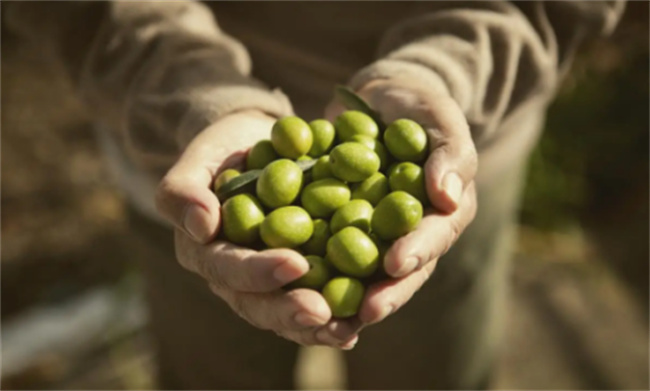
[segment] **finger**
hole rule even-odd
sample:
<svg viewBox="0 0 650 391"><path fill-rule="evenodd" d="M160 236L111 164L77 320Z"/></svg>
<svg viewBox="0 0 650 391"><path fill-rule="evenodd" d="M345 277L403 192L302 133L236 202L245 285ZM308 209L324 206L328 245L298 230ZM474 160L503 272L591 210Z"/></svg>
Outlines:
<svg viewBox="0 0 650 391"><path fill-rule="evenodd" d="M291 330L303 330L324 325L331 319L331 312L324 298L316 291L308 289L297 289L286 292L282 291L266 294L236 292L211 283L210 287L215 294L224 299L237 314L256 327L266 330L272 330L279 333Z"/></svg>
<svg viewBox="0 0 650 391"><path fill-rule="evenodd" d="M383 321L387 317L395 312L409 301L414 294L419 290L428 279L435 268L437 259L429 262L422 268L404 277L398 279L386 280L372 285L368 288L359 312L359 317L362 327Z"/></svg>
<svg viewBox="0 0 650 391"><path fill-rule="evenodd" d="M220 205L216 195L211 191L213 181L217 174L227 167L241 165L251 141L228 142L225 131L238 126L237 118L229 117L208 128L195 137L160 183L156 192L156 206L160 214L199 243L206 243L215 237L219 227L220 219ZM250 121L257 121L261 124L259 129L266 129L266 122L255 118Z"/></svg>
<svg viewBox="0 0 650 391"><path fill-rule="evenodd" d="M205 166L203 161L194 157L183 155L177 164L168 172L159 185L156 192L156 207L160 214L178 228L182 230L194 240L201 243L207 242L216 235L220 219L220 203L210 188L212 181L213 175Z"/></svg>
<svg viewBox="0 0 650 391"><path fill-rule="evenodd" d="M397 240L391 247L384 258L384 267L386 272L393 277L403 277L425 264L432 259L436 259L447 252L474 217L477 211L475 186L472 181L464 193L459 207L454 213L447 215L431 212L422 219L416 230Z"/></svg>
<svg viewBox="0 0 650 391"><path fill-rule="evenodd" d="M322 345L337 348L344 350L351 350L356 344L359 338L358 333L352 332L348 329L345 330L333 331L330 325L339 321L333 320L326 325L315 329L308 329L296 331L294 330L288 330L276 333L281 336L305 346L309 346Z"/></svg>
<svg viewBox="0 0 650 391"><path fill-rule="evenodd" d="M461 199L463 190L473 179L477 170L478 161L477 154L469 129L468 125L462 112L458 106L452 99L436 99L435 107L431 107L435 120L432 124L425 123L425 127L429 136L429 141L431 152L425 165L427 192L432 203L437 209L443 212L450 213L457 209Z"/></svg>
<svg viewBox="0 0 650 391"><path fill-rule="evenodd" d="M327 340L322 337L319 337L319 333L322 329L308 329L299 331L291 330L287 330L275 333L282 337L295 342L303 346L325 346L342 349L343 350L350 350L354 348L359 338L358 334L355 334L348 338L342 341L337 339Z"/></svg>
<svg viewBox="0 0 650 391"><path fill-rule="evenodd" d="M316 332L316 338L323 344L347 350L353 349L358 339L358 333L361 331L362 323L357 315L353 317L345 319L333 319L326 325Z"/></svg>
<svg viewBox="0 0 650 391"><path fill-rule="evenodd" d="M187 269L200 275L212 284L235 291L255 293L271 292L304 275L309 269L309 265L303 256L294 251L286 249L272 249L260 252L255 251L226 242L220 241L207 245L198 245L181 232L177 230L176 237L176 251L179 262Z"/></svg>

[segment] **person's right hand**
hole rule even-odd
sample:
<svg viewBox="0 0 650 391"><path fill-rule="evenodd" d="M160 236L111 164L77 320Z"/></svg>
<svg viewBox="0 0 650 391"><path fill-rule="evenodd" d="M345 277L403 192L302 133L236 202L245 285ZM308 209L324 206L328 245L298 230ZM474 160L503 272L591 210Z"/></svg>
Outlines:
<svg viewBox="0 0 650 391"><path fill-rule="evenodd" d="M156 203L158 211L175 226L175 243L177 259L183 267L202 276L208 283L212 291L226 302L237 314L256 327L272 331L285 338L303 345L323 344L345 348L351 348L357 340L356 334L344 340L335 340L324 326L331 320L331 312L324 298L318 292L307 289L284 291L281 287L305 274L309 268L307 261L297 252L286 249L271 249L259 252L222 241L214 241L220 225L220 203L211 188L215 176L226 168L242 166L247 150L260 140L268 138L275 119L259 112L240 112L225 117L198 134L188 146L157 188Z"/></svg>

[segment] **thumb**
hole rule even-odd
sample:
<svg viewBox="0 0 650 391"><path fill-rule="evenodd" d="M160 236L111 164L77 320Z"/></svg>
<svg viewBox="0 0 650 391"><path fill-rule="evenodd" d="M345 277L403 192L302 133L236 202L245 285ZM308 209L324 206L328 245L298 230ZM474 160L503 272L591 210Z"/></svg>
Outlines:
<svg viewBox="0 0 650 391"><path fill-rule="evenodd" d="M156 194L156 206L159 213L174 225L186 233L197 242L206 243L215 237L219 227L220 217L220 204L216 196L211 190L213 177L212 173L203 160L193 154L191 150L186 151L159 184Z"/></svg>
<svg viewBox="0 0 650 391"><path fill-rule="evenodd" d="M468 125L459 107L451 101L438 102L435 127L427 129L431 147L431 152L426 162L425 167L427 191L429 198L434 206L439 210L446 213L452 213L458 208L464 189L474 178L477 171L478 159L476 149L470 133Z"/></svg>

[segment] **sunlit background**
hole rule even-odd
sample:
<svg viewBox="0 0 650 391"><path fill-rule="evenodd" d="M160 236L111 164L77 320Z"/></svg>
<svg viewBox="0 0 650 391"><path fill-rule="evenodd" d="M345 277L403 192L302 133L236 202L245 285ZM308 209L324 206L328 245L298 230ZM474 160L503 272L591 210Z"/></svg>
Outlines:
<svg viewBox="0 0 650 391"><path fill-rule="evenodd" d="M631 2L617 32L609 39L595 42L583 49L550 112L544 136L532 157L521 217L520 237L512 277L511 309L507 317L508 335L496 378L495 388L580 389L648 389L648 188L649 142L648 119L648 2ZM130 235L124 198L112 183L87 122L68 123L59 113L64 109L84 112L80 103L67 96L54 96L49 90L56 69L42 57L26 58L31 52L3 29L2 40L2 367L2 388L109 389L154 389L152 349L144 329L146 321L138 274L128 260L148 250ZM339 355L327 349L312 349L303 353L296 378L304 388L345 388Z"/></svg>

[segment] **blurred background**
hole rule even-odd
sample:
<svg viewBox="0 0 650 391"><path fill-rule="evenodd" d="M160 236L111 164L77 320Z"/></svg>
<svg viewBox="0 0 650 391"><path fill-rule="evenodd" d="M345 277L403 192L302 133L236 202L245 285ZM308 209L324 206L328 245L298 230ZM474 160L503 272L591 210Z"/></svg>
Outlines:
<svg viewBox="0 0 650 391"><path fill-rule="evenodd" d="M618 29L610 39L593 42L582 51L550 112L544 135L532 158L522 210L518 249L511 278L513 286L506 344L494 387L504 389L648 389L648 261L648 199L649 159L648 100L648 2L631 2ZM2 260L2 389L154 389L152 351L144 327L146 321L137 272L127 260L146 249L128 233L125 199L111 181L87 122L68 123L58 112L73 110L83 112L80 103L67 96L55 96L47 86L57 82L52 64L24 49L11 35L2 32ZM304 350L296 376L302 388L345 388L338 352L319 348ZM15 64L27 64L35 69L25 73ZM34 112L30 107L48 107L47 111Z"/></svg>

